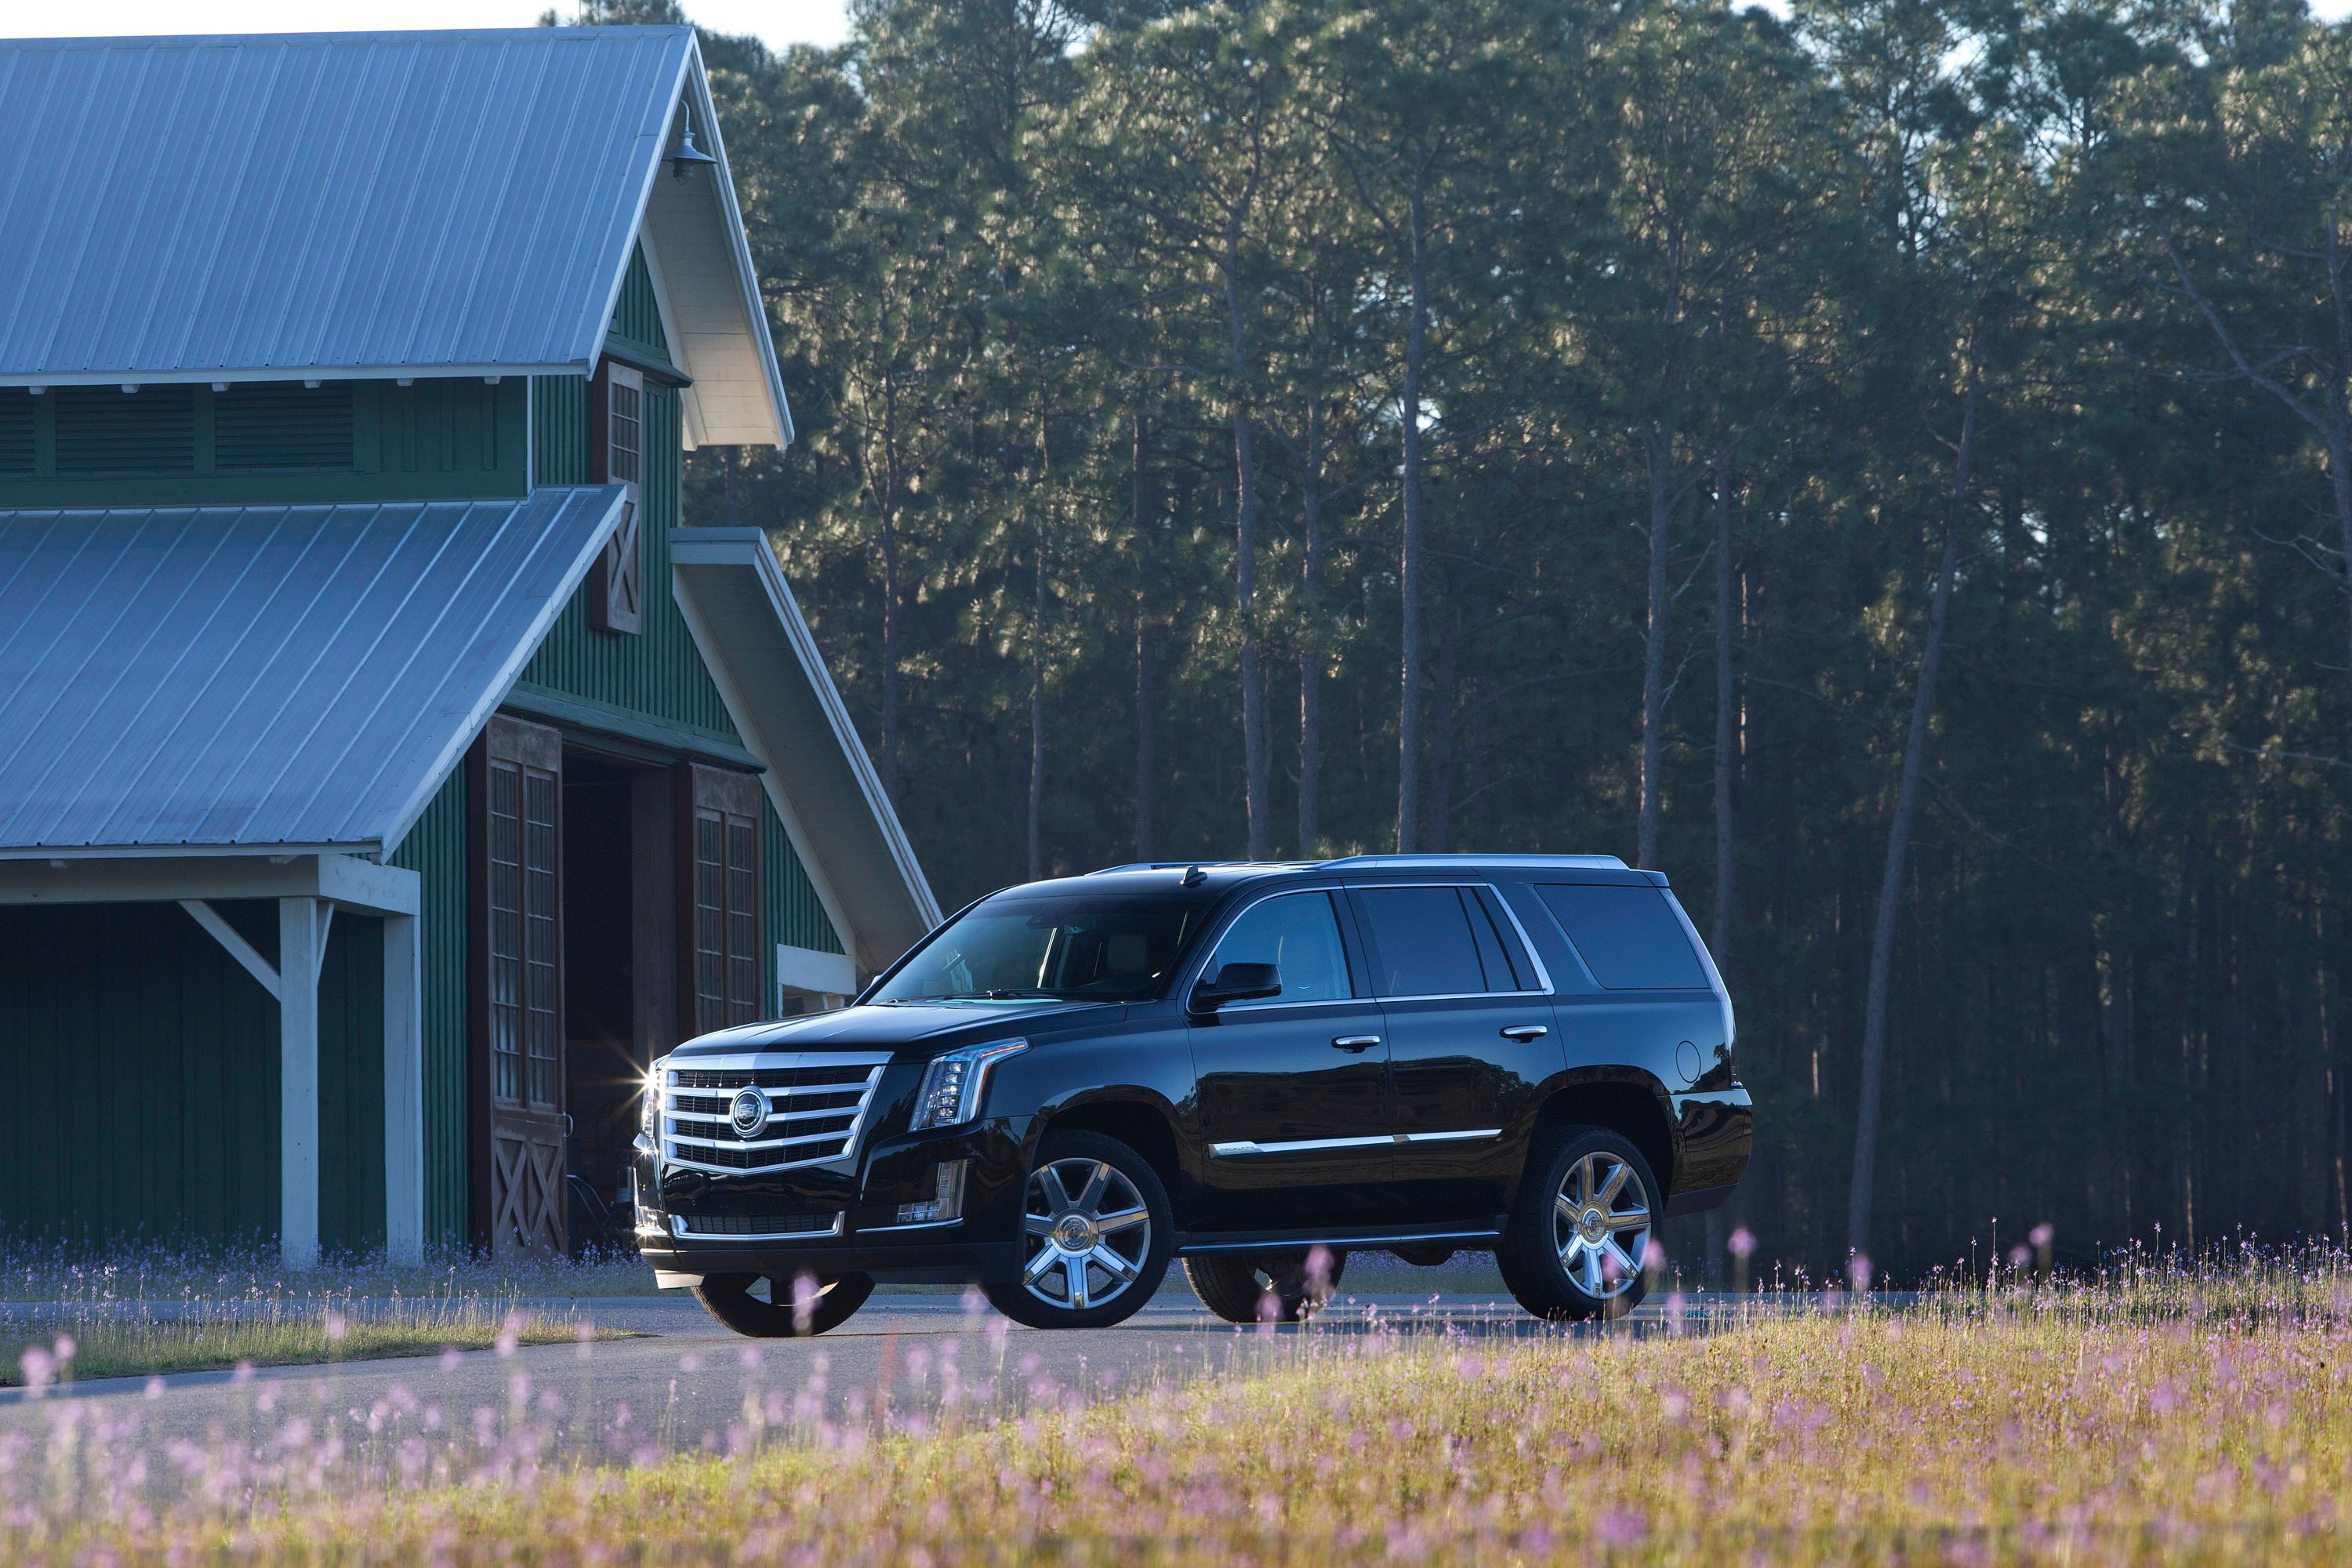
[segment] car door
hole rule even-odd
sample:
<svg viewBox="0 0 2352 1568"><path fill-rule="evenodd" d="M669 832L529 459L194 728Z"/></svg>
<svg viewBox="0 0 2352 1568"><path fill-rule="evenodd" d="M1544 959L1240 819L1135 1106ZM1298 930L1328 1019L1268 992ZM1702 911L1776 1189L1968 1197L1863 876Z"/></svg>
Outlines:
<svg viewBox="0 0 2352 1568"><path fill-rule="evenodd" d="M1365 992L1360 961L1351 954L1346 910L1331 889L1307 889L1269 894L1243 909L1222 933L1200 975L1210 979L1228 962L1275 963L1284 989L1279 996L1190 1015L1189 1032L1196 1075L1197 1128L1203 1148L1202 1228L1252 1231L1374 1223L1391 1173L1381 1012Z"/></svg>
<svg viewBox="0 0 2352 1568"><path fill-rule="evenodd" d="M1390 1059L1399 1221L1409 1223L1484 1223L1502 1211L1539 1085L1559 1070L1561 1059L1545 976L1496 890L1480 883L1351 884L1349 891L1361 927L1383 1016Z"/></svg>

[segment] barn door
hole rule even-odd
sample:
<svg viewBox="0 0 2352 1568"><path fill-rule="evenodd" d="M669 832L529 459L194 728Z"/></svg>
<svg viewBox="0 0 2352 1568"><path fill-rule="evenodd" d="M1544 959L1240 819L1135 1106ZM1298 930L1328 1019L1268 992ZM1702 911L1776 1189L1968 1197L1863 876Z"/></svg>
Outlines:
<svg viewBox="0 0 2352 1568"><path fill-rule="evenodd" d="M760 784L754 775L689 764L680 770L685 800L680 802L681 993L683 1033L690 1037L762 1017L760 938Z"/></svg>
<svg viewBox="0 0 2352 1568"><path fill-rule="evenodd" d="M500 716L493 717L477 751L475 878L477 916L475 1020L478 1149L477 1234L499 1258L561 1254L567 1250L564 1056L561 854L562 748L557 731Z"/></svg>

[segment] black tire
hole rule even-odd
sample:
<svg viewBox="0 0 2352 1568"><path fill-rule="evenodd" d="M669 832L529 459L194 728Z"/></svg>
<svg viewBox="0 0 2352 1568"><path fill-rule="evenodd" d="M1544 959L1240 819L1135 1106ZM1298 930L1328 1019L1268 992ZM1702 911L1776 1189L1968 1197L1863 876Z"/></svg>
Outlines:
<svg viewBox="0 0 2352 1568"><path fill-rule="evenodd" d="M1649 1284L1644 1255L1660 1222L1660 1188L1644 1157L1630 1141L1606 1128L1571 1125L1545 1134L1531 1153L1527 1172L1496 1257L1503 1279L1521 1306L1538 1318L1557 1321L1622 1317L1640 1303ZM1581 1207L1561 1202L1572 1176L1590 1181ZM1609 1185L1618 1166L1625 1173L1604 1201L1598 1189ZM1597 1233L1602 1239L1597 1247L1588 1239Z"/></svg>
<svg viewBox="0 0 2352 1568"><path fill-rule="evenodd" d="M1214 1315L1239 1325L1265 1322L1296 1323L1311 1317L1330 1301L1344 1270L1346 1253L1330 1249L1328 1270L1320 1279L1311 1275L1308 1252L1293 1251L1252 1255L1209 1255L1184 1258L1185 1274L1196 1296Z"/></svg>
<svg viewBox="0 0 2352 1568"><path fill-rule="evenodd" d="M1172 1212L1164 1185L1148 1160L1131 1147L1108 1136L1087 1131L1049 1132L1041 1142L1023 1195L1023 1276L1009 1280L983 1281L981 1288L991 1303L1009 1319L1034 1328L1098 1328L1122 1322L1148 1301L1164 1279L1173 1247ZM1066 1172L1085 1188L1074 1197L1061 1181ZM1117 1271L1093 1260L1105 1253L1118 1261ZM1068 1305L1084 1281L1085 1306ZM1085 1219L1073 1233L1060 1229L1075 1216ZM1097 1194L1091 1211L1082 1206L1088 1191ZM1074 1252L1064 1242L1073 1238L1088 1244ZM1118 1226L1093 1226L1094 1219L1118 1220ZM1068 1201L1057 1207L1053 1194Z"/></svg>
<svg viewBox="0 0 2352 1568"><path fill-rule="evenodd" d="M702 1277L692 1288L696 1298L713 1317L737 1333L754 1338L807 1337L828 1331L848 1320L871 1296L875 1280L861 1272L814 1279L818 1291L803 1314L795 1305L793 1277L769 1277L767 1298L754 1293L763 1277L749 1274L719 1274Z"/></svg>

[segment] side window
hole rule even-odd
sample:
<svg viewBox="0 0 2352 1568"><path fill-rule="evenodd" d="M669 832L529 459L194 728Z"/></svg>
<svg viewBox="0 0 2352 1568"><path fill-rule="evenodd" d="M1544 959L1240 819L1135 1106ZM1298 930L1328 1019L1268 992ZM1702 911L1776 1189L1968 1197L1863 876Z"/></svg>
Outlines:
<svg viewBox="0 0 2352 1568"><path fill-rule="evenodd" d="M1535 889L1602 987L1612 989L1706 989L1709 984L1704 968L1663 889L1638 886L1538 885Z"/></svg>
<svg viewBox="0 0 2352 1568"><path fill-rule="evenodd" d="M1353 995L1347 960L1330 896L1323 891L1272 896L1246 910L1223 936L1206 973L1212 977L1223 963L1241 962L1274 963L1283 987L1280 1003L1342 1000Z"/></svg>
<svg viewBox="0 0 2352 1568"><path fill-rule="evenodd" d="M1358 891L1377 954L1377 994L1391 997L1479 994L1517 988L1506 973L1490 985L1475 932L1460 888L1443 886L1371 888Z"/></svg>
<svg viewBox="0 0 2352 1568"><path fill-rule="evenodd" d="M1500 907L1496 894L1489 889L1465 889L1465 900L1473 906L1471 920L1491 992L1539 990L1532 961L1527 952L1508 915Z"/></svg>

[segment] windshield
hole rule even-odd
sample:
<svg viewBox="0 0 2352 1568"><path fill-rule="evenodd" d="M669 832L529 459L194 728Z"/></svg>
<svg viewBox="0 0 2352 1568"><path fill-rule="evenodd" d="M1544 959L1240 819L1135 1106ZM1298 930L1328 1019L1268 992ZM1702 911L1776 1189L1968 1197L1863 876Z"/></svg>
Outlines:
<svg viewBox="0 0 2352 1568"><path fill-rule="evenodd" d="M1153 995L1178 962L1196 927L1202 905L1184 901L1090 897L1004 897L984 900L942 930L874 995L875 1003L1040 998L1114 1002L1139 1000Z"/></svg>

